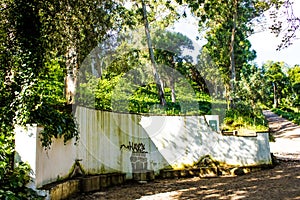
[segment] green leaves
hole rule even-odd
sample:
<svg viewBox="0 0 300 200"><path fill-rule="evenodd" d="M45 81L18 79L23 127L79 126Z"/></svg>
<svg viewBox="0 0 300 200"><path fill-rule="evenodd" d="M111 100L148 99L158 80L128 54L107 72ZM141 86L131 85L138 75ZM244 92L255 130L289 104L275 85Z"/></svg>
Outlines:
<svg viewBox="0 0 300 200"><path fill-rule="evenodd" d="M300 106L300 67L299 65L295 65L295 66L289 69L288 72L288 78L290 82L291 86L291 94L289 95L290 97L290 101L291 105L295 107L299 110Z"/></svg>
<svg viewBox="0 0 300 200"><path fill-rule="evenodd" d="M237 130L240 128L246 128L251 130L260 131L266 131L268 128L267 122L260 108L253 108L252 106L248 105L244 102L243 103L242 101L235 104L235 108L233 109L227 110L223 126L223 130L228 130L232 131L233 130Z"/></svg>
<svg viewBox="0 0 300 200"><path fill-rule="evenodd" d="M295 123L299 125L300 125L300 116L299 112L297 113L291 109L285 108L275 108L277 109L272 109L272 111L286 119L287 119L294 122Z"/></svg>
<svg viewBox="0 0 300 200"><path fill-rule="evenodd" d="M207 42L204 47L211 57L221 73L224 82L231 91L234 92L233 82L240 79L239 75L242 67L255 58L255 51L251 50L251 45L247 38L251 28L249 27L248 23L257 16L256 11L253 6L254 2L246 0L244 1L228 1L212 0L210 1L206 1L203 5L203 13L201 18L208 29L206 36ZM225 95L228 97L230 95L229 92Z"/></svg>
<svg viewBox="0 0 300 200"><path fill-rule="evenodd" d="M13 163L12 160L14 156L14 145L13 136L5 136L2 132L0 135L0 199L5 199L9 200L14 199L18 200L25 199L43 199L37 195L35 191L26 187L30 180L30 176L31 170L29 165L25 163L21 162L16 162L13 167Z"/></svg>

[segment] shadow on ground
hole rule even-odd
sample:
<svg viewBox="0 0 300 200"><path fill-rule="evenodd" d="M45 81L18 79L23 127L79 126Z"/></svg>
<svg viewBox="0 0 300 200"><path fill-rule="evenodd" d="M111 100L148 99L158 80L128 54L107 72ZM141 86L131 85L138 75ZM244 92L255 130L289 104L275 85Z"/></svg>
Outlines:
<svg viewBox="0 0 300 200"><path fill-rule="evenodd" d="M300 126L284 118L283 118L272 112L267 110L264 110L263 112L269 124L270 129L273 134L275 137L276 138L280 138L293 139L300 138Z"/></svg>
<svg viewBox="0 0 300 200"><path fill-rule="evenodd" d="M130 200L134 199L149 200L182 199L248 199L300 199L300 192L299 188L300 182L300 161L281 161L275 168L256 172L242 176L232 177L210 178L203 179L197 177L185 179L172 179L158 180L146 184L130 183L120 186L110 188L104 191L98 192L91 194L85 194L76 198L71 198L76 200L87 199L123 199Z"/></svg>

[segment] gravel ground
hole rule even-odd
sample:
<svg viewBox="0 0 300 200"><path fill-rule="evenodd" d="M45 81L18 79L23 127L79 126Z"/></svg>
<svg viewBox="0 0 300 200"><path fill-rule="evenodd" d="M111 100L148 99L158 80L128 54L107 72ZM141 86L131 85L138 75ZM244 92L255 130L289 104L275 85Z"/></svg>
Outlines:
<svg viewBox="0 0 300 200"><path fill-rule="evenodd" d="M295 159L300 160L300 126L297 125L277 115L270 111L264 111L264 115L265 115L269 123L269 127L273 133L273 134L275 138L275 142L270 142L270 149L271 151L276 157L285 159L286 158L291 159Z"/></svg>
<svg viewBox="0 0 300 200"><path fill-rule="evenodd" d="M276 199L300 199L300 161L292 160L279 160L279 164L272 169L264 170L250 173L242 176L210 178L197 178L171 179L157 180L145 184L131 183L129 182L123 185L110 188L104 191L86 194L72 198L77 200L94 199L105 200L109 199L114 200L131 200L135 199L148 200L188 199L251 199L255 200Z"/></svg>

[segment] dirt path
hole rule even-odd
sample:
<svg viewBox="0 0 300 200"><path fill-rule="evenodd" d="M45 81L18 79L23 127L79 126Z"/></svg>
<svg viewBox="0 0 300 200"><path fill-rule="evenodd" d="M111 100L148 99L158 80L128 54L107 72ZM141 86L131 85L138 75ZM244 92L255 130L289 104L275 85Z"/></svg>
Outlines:
<svg viewBox="0 0 300 200"><path fill-rule="evenodd" d="M284 199L288 200L293 199L300 199L300 192L299 188L300 184L300 161L280 161L276 167L272 169L254 172L243 176L215 178L197 178L173 179L157 180L146 184L130 183L120 186L113 187L103 191L92 193L94 194L85 194L71 199L82 200L91 200L95 199L100 200L131 200L135 199L146 200L167 200L190 199L194 200L205 199L243 199L247 200Z"/></svg>
<svg viewBox="0 0 300 200"><path fill-rule="evenodd" d="M274 135L275 139L275 142L271 142L270 145L270 149L273 154L278 157L282 158L295 159L300 160L300 126L297 125L277 115L270 111L267 110L263 112L269 122L269 126Z"/></svg>

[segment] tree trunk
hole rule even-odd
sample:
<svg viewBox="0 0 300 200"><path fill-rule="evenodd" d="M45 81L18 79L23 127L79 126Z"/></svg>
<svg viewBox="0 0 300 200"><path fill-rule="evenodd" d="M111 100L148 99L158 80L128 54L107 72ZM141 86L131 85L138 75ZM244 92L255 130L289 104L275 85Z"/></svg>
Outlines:
<svg viewBox="0 0 300 200"><path fill-rule="evenodd" d="M174 73L175 69L172 69L171 75L170 77L170 81L171 95L171 99L174 104L176 101L175 85Z"/></svg>
<svg viewBox="0 0 300 200"><path fill-rule="evenodd" d="M176 79L175 81L176 67L175 60L173 56L170 56L169 59L172 65L172 69L170 71L170 81L171 95L171 99L174 104L176 101L175 83Z"/></svg>
<svg viewBox="0 0 300 200"><path fill-rule="evenodd" d="M234 11L233 12L233 25L231 34L230 49L230 62L231 80L231 86L230 84L231 94L233 94L234 96L235 90L236 73L235 71L235 57L234 52L235 34L236 29L237 13L237 0L234 0L233 3L234 4L233 7ZM234 105L234 101L233 97L231 97L230 104L232 106Z"/></svg>
<svg viewBox="0 0 300 200"><path fill-rule="evenodd" d="M143 18L144 22L145 32L146 35L148 48L151 62L152 70L156 84L157 89L160 100L161 105L164 106L166 105L166 101L164 96L163 85L161 79L157 70L155 61L154 56L154 54L152 46L151 38L150 34L149 25L147 17L147 13L146 6L144 0L142 0Z"/></svg>
<svg viewBox="0 0 300 200"><path fill-rule="evenodd" d="M77 79L76 77L78 68L77 63L78 65L78 58L76 50L76 48L71 46L67 49L66 59L66 63L67 75L65 79L65 92L66 100L68 105L71 104L75 103L75 92Z"/></svg>
<svg viewBox="0 0 300 200"><path fill-rule="evenodd" d="M276 85L277 84L273 83L273 87L274 99L274 108L277 108L278 106L277 93L276 95L277 91Z"/></svg>

